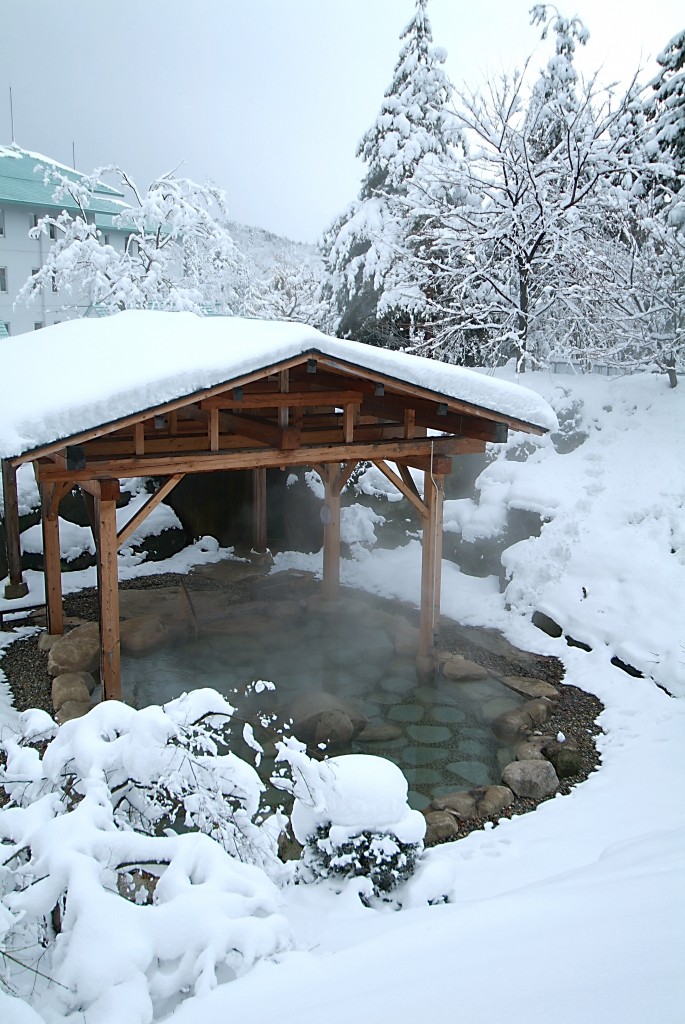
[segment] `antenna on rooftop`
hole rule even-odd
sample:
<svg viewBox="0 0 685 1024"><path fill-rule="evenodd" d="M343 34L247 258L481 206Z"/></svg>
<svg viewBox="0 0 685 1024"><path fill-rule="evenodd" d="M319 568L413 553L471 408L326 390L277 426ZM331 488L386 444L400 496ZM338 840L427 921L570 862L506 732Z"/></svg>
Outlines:
<svg viewBox="0 0 685 1024"><path fill-rule="evenodd" d="M76 170L75 149L75 142L76 141L72 140L72 161L73 169Z"/></svg>
<svg viewBox="0 0 685 1024"><path fill-rule="evenodd" d="M9 101L10 109L11 131L11 142L13 145L15 141L14 126L13 106L12 89L11 84L9 87Z"/></svg>

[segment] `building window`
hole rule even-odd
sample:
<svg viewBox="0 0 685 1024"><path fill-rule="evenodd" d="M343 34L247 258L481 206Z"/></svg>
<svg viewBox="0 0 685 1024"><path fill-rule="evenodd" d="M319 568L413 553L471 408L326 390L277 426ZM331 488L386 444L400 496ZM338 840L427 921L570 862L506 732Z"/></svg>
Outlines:
<svg viewBox="0 0 685 1024"><path fill-rule="evenodd" d="M38 227L38 222L40 218L37 213L30 214L30 228L32 229Z"/></svg>
<svg viewBox="0 0 685 1024"><path fill-rule="evenodd" d="M34 330L39 330L43 328L45 324L41 321L35 321L34 324Z"/></svg>
<svg viewBox="0 0 685 1024"><path fill-rule="evenodd" d="M49 237L51 240L55 240L57 236L56 235L56 228L54 224L50 224L49 227Z"/></svg>
<svg viewBox="0 0 685 1024"><path fill-rule="evenodd" d="M4 210L0 208L0 237L5 237L5 219Z"/></svg>
<svg viewBox="0 0 685 1024"><path fill-rule="evenodd" d="M109 245L110 243L110 235L106 232L103 236L103 244L105 245Z"/></svg>
<svg viewBox="0 0 685 1024"><path fill-rule="evenodd" d="M56 275L53 273L51 276L51 283L52 291L56 293L58 290Z"/></svg>
<svg viewBox="0 0 685 1024"><path fill-rule="evenodd" d="M0 291L5 293L8 291L7 276L7 268L3 267L0 267Z"/></svg>
<svg viewBox="0 0 685 1024"><path fill-rule="evenodd" d="M31 274L35 277L40 272L40 268L32 268Z"/></svg>

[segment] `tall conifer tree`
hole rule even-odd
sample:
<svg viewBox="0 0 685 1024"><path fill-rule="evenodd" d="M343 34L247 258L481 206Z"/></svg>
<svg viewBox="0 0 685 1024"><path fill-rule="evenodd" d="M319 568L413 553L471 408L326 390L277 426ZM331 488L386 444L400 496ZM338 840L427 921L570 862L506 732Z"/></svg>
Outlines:
<svg viewBox="0 0 685 1024"><path fill-rule="evenodd" d="M446 108L452 89L443 67L445 51L433 46L432 33L427 11L428 0L416 0L415 14L400 36L403 43L391 83L386 92L378 117L360 141L357 153L368 167L358 197L324 234L323 254L332 293L341 315L338 331L342 336L354 336L377 344L394 343L391 315L387 316L385 325L379 323L378 309L389 274L410 229L403 204L409 185L428 158L450 159L453 145L459 137L452 117Z"/></svg>

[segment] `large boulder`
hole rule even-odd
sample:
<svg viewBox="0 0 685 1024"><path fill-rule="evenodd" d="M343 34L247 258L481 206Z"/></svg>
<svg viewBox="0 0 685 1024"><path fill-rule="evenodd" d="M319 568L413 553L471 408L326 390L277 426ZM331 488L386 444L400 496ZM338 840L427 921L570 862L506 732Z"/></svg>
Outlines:
<svg viewBox="0 0 685 1024"><path fill-rule="evenodd" d="M292 721L292 732L297 738L306 743L319 745L323 743L329 746L344 745L365 728L368 721L355 705L325 691L313 691L302 694L294 700L289 709L289 714Z"/></svg>
<svg viewBox="0 0 685 1024"><path fill-rule="evenodd" d="M57 712L67 701L75 701L81 703L88 703L95 684L94 678L90 673L82 672L70 672L53 677L51 693L53 706Z"/></svg>
<svg viewBox="0 0 685 1024"><path fill-rule="evenodd" d="M492 817L500 814L511 805L514 799L514 795L509 787L500 785L492 785L478 791L477 816L483 818Z"/></svg>
<svg viewBox="0 0 685 1024"><path fill-rule="evenodd" d="M121 650L123 654L134 657L141 657L158 650L166 644L169 638L169 633L167 625L158 615L148 614L120 621L120 632Z"/></svg>
<svg viewBox="0 0 685 1024"><path fill-rule="evenodd" d="M552 738L544 747L542 753L551 762L559 779L571 777L579 773L582 768L582 755L576 744L571 741L559 741Z"/></svg>
<svg viewBox="0 0 685 1024"><path fill-rule="evenodd" d="M65 673L78 672L93 672L98 669L100 661L100 648L98 623L88 623L76 628L58 639L51 647L48 654L48 673L54 677Z"/></svg>
<svg viewBox="0 0 685 1024"><path fill-rule="evenodd" d="M459 819L470 818L476 816L477 810L476 799L471 793L464 791L456 791L433 799L430 805L430 810L443 811L449 811Z"/></svg>
<svg viewBox="0 0 685 1024"><path fill-rule="evenodd" d="M478 681L486 678L488 674L487 670L478 664L467 659L460 655L452 655L445 658L442 662L442 673L447 679L459 682Z"/></svg>
<svg viewBox="0 0 685 1024"><path fill-rule="evenodd" d="M514 750L515 760L543 760L547 759L542 749L553 740L553 736L549 735L532 735L514 745Z"/></svg>
<svg viewBox="0 0 685 1024"><path fill-rule="evenodd" d="M506 767L502 774L502 782L519 797L536 800L541 800L553 795L559 788L559 780L552 764L548 761L529 760L531 761L514 761Z"/></svg>
<svg viewBox="0 0 685 1024"><path fill-rule="evenodd" d="M548 720L550 711L550 702L545 698L541 698L524 703L519 707L506 711L497 717L491 724L492 731L499 740L506 743L512 743L525 738Z"/></svg>
<svg viewBox="0 0 685 1024"><path fill-rule="evenodd" d="M501 676L501 682L509 688L522 695L533 699L543 697L551 699L558 699L559 695L559 691L551 684L542 679L525 677L517 675Z"/></svg>
<svg viewBox="0 0 685 1024"><path fill-rule="evenodd" d="M76 718L81 717L88 713L92 706L91 701L76 701L70 700L65 702L55 714L56 721L61 725Z"/></svg>
<svg viewBox="0 0 685 1024"><path fill-rule="evenodd" d="M426 847L457 838L459 830L459 820L455 814L449 810L428 810L424 812L427 824L427 828L424 841Z"/></svg>
<svg viewBox="0 0 685 1024"><path fill-rule="evenodd" d="M401 728L391 723L383 723L376 725L368 725L361 731L357 737L358 742L365 743L386 743L401 737L403 734Z"/></svg>

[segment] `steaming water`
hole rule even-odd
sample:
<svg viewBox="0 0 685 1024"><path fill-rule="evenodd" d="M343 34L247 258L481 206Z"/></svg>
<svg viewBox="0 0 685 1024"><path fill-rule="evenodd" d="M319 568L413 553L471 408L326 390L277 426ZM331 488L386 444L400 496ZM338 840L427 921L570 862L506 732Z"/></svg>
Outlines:
<svg viewBox="0 0 685 1024"><path fill-rule="evenodd" d="M387 742L361 743L355 740L347 751L374 753L398 764L408 779L411 805L422 810L435 796L499 782L502 768L513 756L499 745L489 726L496 716L523 700L495 679L460 683L438 676L432 685L418 683L414 656L397 656L388 617L364 605L329 613L303 613L287 619L271 613L269 628L251 634L248 620L241 635L201 634L197 641L174 645L144 658L122 660L122 679L125 699L138 707L169 701L189 689L210 686L225 695L247 717L253 717L256 710L275 713L281 721L288 721L291 701L305 692L323 690L356 704L372 726L391 724L401 733ZM246 685L258 679L273 681L276 692L244 697ZM260 771L268 773L274 761L265 756ZM243 757L250 752L237 750Z"/></svg>

